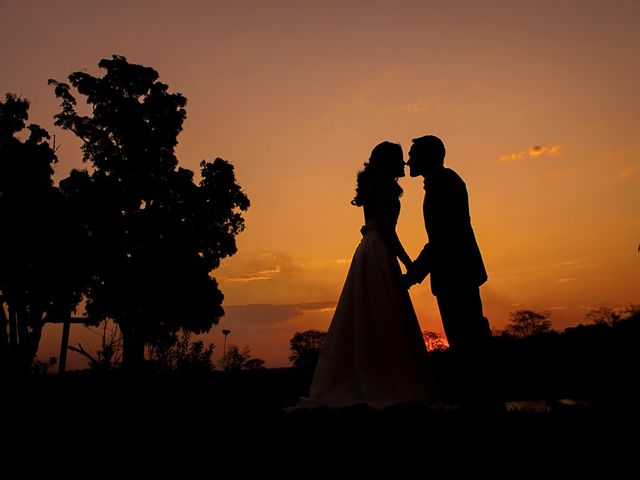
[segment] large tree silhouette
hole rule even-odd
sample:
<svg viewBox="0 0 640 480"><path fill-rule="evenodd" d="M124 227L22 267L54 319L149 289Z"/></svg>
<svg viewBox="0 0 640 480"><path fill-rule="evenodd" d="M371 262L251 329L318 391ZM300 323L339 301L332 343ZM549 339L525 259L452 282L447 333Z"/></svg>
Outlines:
<svg viewBox="0 0 640 480"><path fill-rule="evenodd" d="M59 321L68 318L79 302L88 277L81 256L79 231L71 224L69 201L52 183L53 167L57 160L55 153L48 141L50 135L36 124L27 125L29 102L7 93L5 103L0 102L0 215L3 225L0 241L0 362L3 368L25 372L29 369L37 352L44 324L50 321ZM30 133L24 141L19 138L26 128Z"/></svg>
<svg viewBox="0 0 640 480"><path fill-rule="evenodd" d="M244 229L243 212L249 207L249 200L236 182L232 165L221 159L201 163L201 181L194 183L193 172L179 166L174 150L186 115L186 99L180 93L169 93L167 85L158 81L159 74L152 68L129 63L123 56L99 61L99 67L107 72L100 78L85 72L74 72L69 77L69 84L51 80L63 109L56 117L56 124L75 133L83 142L83 159L92 169L83 171L74 171L62 185L66 193L83 199L84 211L78 211L81 221L92 240L91 268L94 273L87 299L87 312L94 319L113 318L119 325L123 335L123 364L129 367L136 366L143 360L145 343L166 342L180 329L200 333L208 330L224 314L221 304L223 296L210 272L218 267L221 259L236 252L235 236ZM72 88L85 98L91 109L90 115L81 115Z"/></svg>

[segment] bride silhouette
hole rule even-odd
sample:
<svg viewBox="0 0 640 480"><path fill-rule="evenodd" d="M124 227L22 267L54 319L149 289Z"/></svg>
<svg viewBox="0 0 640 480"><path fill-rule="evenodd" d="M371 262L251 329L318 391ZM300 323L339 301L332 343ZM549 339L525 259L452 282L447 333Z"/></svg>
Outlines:
<svg viewBox="0 0 640 480"><path fill-rule="evenodd" d="M396 179L405 175L402 146L389 142L382 142L373 149L369 160L357 177L356 195L351 204L363 208L365 223L361 230L363 237L355 253L314 373L309 397L301 399L295 408L325 405L338 407L364 402L378 409L401 402L419 401L429 404L435 403L435 392L429 360L417 318L407 289L403 286L398 258L407 268L412 262L402 245L395 230L401 207L399 202L403 191Z"/></svg>

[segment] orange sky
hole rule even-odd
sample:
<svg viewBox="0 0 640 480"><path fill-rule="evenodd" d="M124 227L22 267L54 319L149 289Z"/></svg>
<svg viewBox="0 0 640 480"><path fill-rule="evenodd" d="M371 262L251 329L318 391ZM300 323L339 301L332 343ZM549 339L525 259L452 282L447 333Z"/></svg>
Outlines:
<svg viewBox="0 0 640 480"><path fill-rule="evenodd" d="M115 53L158 70L162 80L188 98L188 118L177 149L182 165L197 170L198 161L220 156L234 163L238 179L252 201L245 232L238 239L239 252L216 272L224 293L227 315L209 337L222 347L221 328L231 329L228 342L247 345L271 366L288 365L288 341L294 332L312 327L326 329L360 235L362 211L350 205L356 175L374 145L383 140L399 141L407 151L412 137L433 132L447 143L447 164L461 175L469 188L473 224L491 278L481 291L492 326L502 328L510 311L520 308L547 310L558 329L579 322L591 306L620 307L640 300L640 212L640 2L630 1L320 1L249 1L111 2L0 0L2 60L0 93L14 92L32 101L31 119L56 134L59 151L58 180L80 164L79 141L51 125L59 106L46 79L64 80L71 71L85 69L98 75L97 61ZM409 253L415 257L426 240L421 214L422 182L408 177L400 180L405 192L398 231ZM410 291L423 327L441 331L439 314L426 282ZM56 326L48 327L41 355L58 355ZM91 344L92 333L74 326L74 340ZM71 366L85 363L70 353Z"/></svg>

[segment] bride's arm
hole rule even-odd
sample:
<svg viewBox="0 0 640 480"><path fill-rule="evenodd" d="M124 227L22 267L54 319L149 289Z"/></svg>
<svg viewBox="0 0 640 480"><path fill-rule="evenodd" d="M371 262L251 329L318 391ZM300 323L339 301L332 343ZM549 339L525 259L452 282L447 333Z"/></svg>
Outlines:
<svg viewBox="0 0 640 480"><path fill-rule="evenodd" d="M389 231L384 236L389 238L385 240L392 251L405 266L408 270L410 268L413 262L405 250L394 228Z"/></svg>
<svg viewBox="0 0 640 480"><path fill-rule="evenodd" d="M413 263L403 246L396 232L397 213L389 201L388 197L378 194L375 199L376 205L375 209L380 217L379 220L381 227L381 234L386 245L397 258L409 269Z"/></svg>
<svg viewBox="0 0 640 480"><path fill-rule="evenodd" d="M404 264L407 269L409 269L413 263L403 246L399 238L395 229L395 223L391 224L383 224L381 231L381 235L386 245L397 258Z"/></svg>

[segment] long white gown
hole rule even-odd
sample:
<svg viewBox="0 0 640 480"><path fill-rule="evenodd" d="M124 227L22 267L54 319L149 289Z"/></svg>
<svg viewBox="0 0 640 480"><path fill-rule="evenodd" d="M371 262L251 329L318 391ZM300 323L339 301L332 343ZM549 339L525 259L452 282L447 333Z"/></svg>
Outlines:
<svg viewBox="0 0 640 480"><path fill-rule="evenodd" d="M402 286L400 265L385 242L379 229L372 224L366 230L354 256L314 373L309 397L301 399L295 408L301 408L325 405L339 407L365 402L377 409L402 402L419 401L429 404L437 403L431 367L419 324L408 291ZM399 213L399 199L394 221Z"/></svg>

